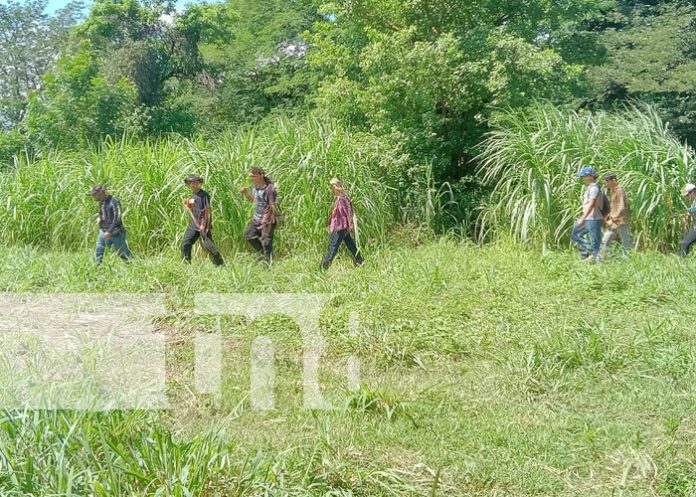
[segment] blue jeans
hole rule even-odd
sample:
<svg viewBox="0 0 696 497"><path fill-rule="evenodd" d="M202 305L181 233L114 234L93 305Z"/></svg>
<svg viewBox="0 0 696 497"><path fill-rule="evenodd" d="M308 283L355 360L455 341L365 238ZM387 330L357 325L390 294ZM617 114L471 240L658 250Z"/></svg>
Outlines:
<svg viewBox="0 0 696 497"><path fill-rule="evenodd" d="M132 256L127 244L125 231L124 231L117 235L113 235L107 240L105 239L103 230L100 230L96 245L96 261L99 266L102 262L104 253L106 248L113 247L115 248L118 254L124 261L128 261Z"/></svg>
<svg viewBox="0 0 696 497"><path fill-rule="evenodd" d="M572 241L578 245L579 252L583 258L593 255L597 261L600 257L600 251L602 239L602 227L605 221L601 220L586 220L583 226L574 225L571 237ZM589 240L585 237L589 234Z"/></svg>

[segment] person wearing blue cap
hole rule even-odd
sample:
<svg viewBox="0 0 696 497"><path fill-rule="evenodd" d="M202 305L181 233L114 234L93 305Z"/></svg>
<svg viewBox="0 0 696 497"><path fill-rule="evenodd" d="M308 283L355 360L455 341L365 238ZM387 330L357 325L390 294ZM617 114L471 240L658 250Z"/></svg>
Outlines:
<svg viewBox="0 0 696 497"><path fill-rule="evenodd" d="M594 168L590 167L584 167L575 176L582 178L586 188L582 194L583 213L574 226L571 236L572 241L577 244L582 260L600 262L600 252L602 237L602 228L604 221L604 217L602 211L606 202L606 196L602 193L597 181L597 174Z"/></svg>

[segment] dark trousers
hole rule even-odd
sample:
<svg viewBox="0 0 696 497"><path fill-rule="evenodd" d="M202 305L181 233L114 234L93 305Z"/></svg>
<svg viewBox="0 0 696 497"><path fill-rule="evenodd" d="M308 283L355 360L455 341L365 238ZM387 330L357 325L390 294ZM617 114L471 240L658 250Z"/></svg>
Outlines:
<svg viewBox="0 0 696 497"><path fill-rule="evenodd" d="M247 225L245 232L244 237L252 248L267 261L271 261L273 253L273 234L275 226L274 224L263 224L257 221L253 220Z"/></svg>
<svg viewBox="0 0 696 497"><path fill-rule="evenodd" d="M191 253L193 245L201 238L201 245L204 250L208 253L212 261L216 266L220 266L224 264L223 259L212 238L211 232L209 231L206 236L202 238L198 230L196 230L193 226L189 226L185 232L182 247L182 256L186 262L191 262Z"/></svg>
<svg viewBox="0 0 696 497"><path fill-rule="evenodd" d="M356 265L363 264L363 259L358 249L348 229L330 233L329 249L321 264L322 269L327 269L331 264L338 252L341 244L343 241L350 252Z"/></svg>
<svg viewBox="0 0 696 497"><path fill-rule="evenodd" d="M681 256L684 257L688 255L690 251L691 247L696 241L696 227L686 234L684 238L681 243Z"/></svg>

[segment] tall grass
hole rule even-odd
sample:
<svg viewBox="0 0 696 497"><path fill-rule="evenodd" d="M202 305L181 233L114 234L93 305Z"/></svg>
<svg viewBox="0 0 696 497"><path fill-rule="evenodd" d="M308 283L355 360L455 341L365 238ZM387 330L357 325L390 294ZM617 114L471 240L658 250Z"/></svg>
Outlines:
<svg viewBox="0 0 696 497"><path fill-rule="evenodd" d="M239 193L240 187L248 185L247 170L253 166L262 166L276 183L287 221L281 233L283 246L297 248L323 240L332 202L328 181L333 176L343 177L351 192L358 217L361 241L382 241L390 224L401 220L399 170L405 158L396 148L371 136L351 134L338 125L310 118L299 122L279 119L254 127L231 132L212 142L171 138L155 142L111 141L95 149L74 153L51 152L31 164L23 159L0 180L0 238L4 243L77 249L91 246L95 237L97 205L87 193L93 184L102 183L122 202L130 245L138 251L154 251L177 246L188 219L180 200L190 194L182 180L187 173L196 172L205 178L204 188L212 194L215 238L226 247L244 244L243 231L253 208Z"/></svg>
<svg viewBox="0 0 696 497"><path fill-rule="evenodd" d="M671 135L668 124L663 122L652 109L646 106L632 107L617 113L586 113L570 112L544 105L539 105L524 111L498 113L493 123L494 129L484 143L480 171L486 183L493 187L492 196L478 217L479 237L484 238L506 234L519 241L536 241L552 246L568 242L571 227L581 211L580 203L581 181L573 175L584 165L593 166L601 173L614 172L628 193L634 215L632 229L640 246L671 250L685 229L684 202L680 192L684 184L695 179L692 151Z"/></svg>

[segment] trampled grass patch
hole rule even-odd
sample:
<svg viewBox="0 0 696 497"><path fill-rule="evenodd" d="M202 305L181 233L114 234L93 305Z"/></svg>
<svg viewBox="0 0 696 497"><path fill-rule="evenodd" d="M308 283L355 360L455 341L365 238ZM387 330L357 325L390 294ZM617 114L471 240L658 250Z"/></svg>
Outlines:
<svg viewBox="0 0 696 497"><path fill-rule="evenodd" d="M693 473L696 339L693 335L696 263L655 253L637 253L629 260L615 259L601 265L584 265L570 252L539 253L502 244L480 247L443 238L417 247L382 247L369 254L365 266L356 269L343 257L325 274L317 270L320 252L283 256L268 270L245 252L228 254L226 267L218 268L199 258L184 266L175 252L137 259L127 266L113 256L97 271L89 253L46 252L34 249L3 248L0 289L7 292L165 293L166 311L156 324L166 335L167 410L90 413L55 411L5 412L0 424L0 494L7 495L251 495L421 496L440 495L687 496L696 485ZM242 316L208 316L193 313L196 293L333 293L319 315L325 345L319 375L321 391L333 410L303 409L304 342L296 324L278 313L253 320ZM274 343L274 395L272 409L260 411L251 403L252 351L260 336ZM220 398L196 389L195 339L200 333L220 336L222 365ZM359 383L354 391L346 375L352 357L360 360Z"/></svg>

